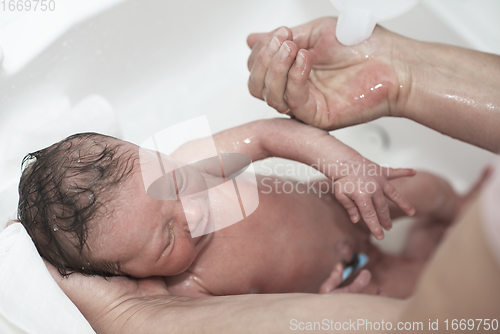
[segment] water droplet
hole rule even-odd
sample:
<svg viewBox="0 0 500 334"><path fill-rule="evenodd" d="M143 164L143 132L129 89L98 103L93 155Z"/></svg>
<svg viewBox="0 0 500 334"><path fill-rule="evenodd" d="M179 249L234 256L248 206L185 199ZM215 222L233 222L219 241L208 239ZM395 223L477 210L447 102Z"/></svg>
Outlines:
<svg viewBox="0 0 500 334"><path fill-rule="evenodd" d="M83 268L82 266L82 270L85 270L84 266Z"/></svg>
<svg viewBox="0 0 500 334"><path fill-rule="evenodd" d="M248 144L252 141L248 138L244 140L244 143Z"/></svg>
<svg viewBox="0 0 500 334"><path fill-rule="evenodd" d="M53 229L54 232L58 231L59 229L57 225L55 225Z"/></svg>

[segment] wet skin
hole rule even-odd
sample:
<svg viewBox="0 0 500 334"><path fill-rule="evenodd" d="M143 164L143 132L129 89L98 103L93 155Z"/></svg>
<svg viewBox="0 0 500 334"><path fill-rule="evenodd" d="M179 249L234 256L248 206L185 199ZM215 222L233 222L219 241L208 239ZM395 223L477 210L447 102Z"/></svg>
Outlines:
<svg viewBox="0 0 500 334"><path fill-rule="evenodd" d="M347 47L340 44L335 36L337 18L325 17L292 28L282 27L267 33L253 33L246 40L252 50L248 60L250 75L248 84L250 93L281 113L286 112L309 124L325 129L333 129L362 123L385 116L405 117L452 137L471 143L496 153L500 150L499 125L500 96L496 89L500 83L500 57L495 54L490 54L444 44L421 42L401 36L377 26L369 39L355 46Z"/></svg>
<svg viewBox="0 0 500 334"><path fill-rule="evenodd" d="M445 181L426 173L416 173L409 169L388 169L392 177L362 175L343 178L323 168L347 159L357 166L365 166L366 160L353 150L321 130L289 120L277 119L258 121L222 131L213 137L219 151L245 154L255 161L277 156L309 164L318 163L319 157L330 162L317 168L329 175L329 182L371 180L379 187L379 194L387 205L375 205L376 210L363 210L378 199L372 194L356 202L370 222L354 220L345 205L337 200L338 193L320 196L306 189L298 189L290 194L281 193L258 182L261 191L259 208L246 219L214 233L192 238L189 226L204 226L209 213L220 212L232 214L233 207L228 207L228 194L223 190L211 193L209 199L203 187L201 172L190 168L176 174L176 192L180 199L160 200L147 195L142 172L158 165L155 151L151 163L141 161L134 172L121 184L117 194L103 208L103 215L89 223L90 232L87 242L91 258L120 264L122 274L139 278L155 276L168 277L166 281L172 294L193 296L281 292L318 292L338 265L351 262L354 253L365 253L371 258L367 268L372 272L372 282L363 292L377 293L382 289L388 296L405 297L410 295L419 270L440 239L444 229L434 229L434 221L451 222L458 209L459 198ZM407 239L411 249L405 250L404 257L395 258L380 252L369 240L370 233L383 238L382 229L374 217L413 215L416 211L420 217L428 219L429 224L421 224L417 240ZM172 154L173 160L161 154L164 165L172 170L177 169L175 161L191 162L196 161L205 138L185 144ZM122 148L137 151L138 146L122 141ZM242 197L254 187L241 185L239 190ZM395 190L384 195L381 188ZM385 225L389 230L392 225L389 219ZM422 240L433 240L422 247Z"/></svg>
<svg viewBox="0 0 500 334"><path fill-rule="evenodd" d="M347 263L352 259L353 251L365 248L368 240L369 231L351 223L346 212L333 197L323 195L321 199L315 194L302 194L294 193L288 194L272 192L268 194L260 192L259 208L245 219L229 227L215 232L206 246L188 271L199 278L198 282L210 293L216 295L251 293L294 292L312 292L317 293L321 284L329 275L336 263Z"/></svg>
<svg viewBox="0 0 500 334"><path fill-rule="evenodd" d="M381 288L386 295L394 297L406 297L411 294L416 278L426 258L417 259L413 256L395 257L383 253L370 243L370 231L363 222L352 224L346 211L331 194L320 196L304 188L290 194L279 193L263 186L259 176L260 204L256 211L245 219L233 225L202 237L191 238L186 218L201 221L207 208L199 198L194 198L190 201L163 201L150 198L145 191L141 175L136 171L123 187L120 196L113 204L113 213L105 223L94 229L88 241L93 256L110 261L120 261L123 273L136 277L163 276L171 293L175 295L196 296L256 293L309 292L316 293L338 263L345 264L351 261L354 253L366 253L371 259L367 267L372 272L372 281L363 292L377 294ZM439 192L433 197L428 192L422 196L414 194L412 182L422 183L421 177L430 179L429 183L435 183L435 177L425 173L411 179L393 180L394 184L410 198L421 212L432 210L424 199L442 196ZM216 192L209 200L213 210L225 210L225 192ZM184 191L184 183L190 187L196 187L197 182L179 180L180 194ZM392 204L391 213L394 218L404 213ZM251 184L240 186L242 196L250 190ZM194 172L184 178L195 179L198 175Z"/></svg>
<svg viewBox="0 0 500 334"><path fill-rule="evenodd" d="M426 259L416 259L411 256L397 257L382 253L377 247L370 242L370 232L364 223L352 224L346 211L331 194L323 194L321 198L315 193L306 193L305 186L297 192L287 194L274 192L268 193L268 188L261 186L260 201L258 209L247 218L231 226L209 235L210 240L187 271L177 276L165 278L172 294L195 296L258 293L306 292L317 293L322 283L327 279L335 265L339 263L344 265L352 260L353 254L364 252L371 258L370 263L365 267L372 272L372 280L363 293L376 294L382 291L389 296L403 298L408 297L413 290L417 277ZM353 277L345 283L352 282Z"/></svg>

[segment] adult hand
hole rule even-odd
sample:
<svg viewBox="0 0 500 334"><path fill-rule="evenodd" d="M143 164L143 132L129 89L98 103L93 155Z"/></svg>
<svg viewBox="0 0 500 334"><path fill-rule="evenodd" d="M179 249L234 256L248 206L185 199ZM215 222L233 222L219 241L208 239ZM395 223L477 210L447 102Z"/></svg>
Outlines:
<svg viewBox="0 0 500 334"><path fill-rule="evenodd" d="M128 319L135 309L140 307L150 299L154 299L163 296L169 296L165 282L160 278L133 279L122 276L119 276L106 279L100 276L87 276L77 273L72 274L67 277L62 276L56 268L44 259L44 261L47 267L52 276L59 286L79 309L96 332L101 333L115 332L126 325Z"/></svg>
<svg viewBox="0 0 500 334"><path fill-rule="evenodd" d="M247 66L251 72L248 85L251 95L264 100L281 113L289 113L304 122L321 128L330 130L373 120L383 116L405 117L445 134L497 153L500 149L500 113L500 96L496 90L500 83L500 56L443 44L420 42L389 32L378 25L369 39L358 45L349 47L341 45L335 37L336 18L322 18L291 29L283 27L269 33L251 34L246 41L252 50Z"/></svg>
<svg viewBox="0 0 500 334"><path fill-rule="evenodd" d="M322 18L291 29L283 27L269 33L252 34L248 37L247 42L252 51L248 61L248 67L251 73L248 84L250 92L253 96L264 100L272 107L281 112L289 112L304 122L321 128L330 130L364 122L396 113L401 98L400 93L405 71L391 47L394 39L405 39L378 26L369 40L352 47L343 46L337 40L335 34L337 20L333 18Z"/></svg>
<svg viewBox="0 0 500 334"><path fill-rule="evenodd" d="M87 277L80 274L73 274L67 278L60 275L56 268L46 262L47 267L58 284L79 309L97 333L146 333L151 334L171 332L196 333L200 332L213 333L252 333L259 332L288 333L290 329L286 324L298 314L312 321L319 321L336 313L337 321L348 321L357 315L372 322L382 319L396 320L405 302L387 298L375 298L371 296L355 294L332 294L328 295L306 294L279 294L245 295L198 298L169 296L162 279L143 279L137 280L124 277L114 277L107 280L99 276Z"/></svg>

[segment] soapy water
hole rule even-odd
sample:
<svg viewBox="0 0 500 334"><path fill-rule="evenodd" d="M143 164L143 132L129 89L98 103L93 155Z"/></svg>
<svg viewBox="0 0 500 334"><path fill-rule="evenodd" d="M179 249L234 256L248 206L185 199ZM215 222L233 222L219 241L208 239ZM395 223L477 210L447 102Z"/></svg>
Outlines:
<svg viewBox="0 0 500 334"><path fill-rule="evenodd" d="M368 39L371 35L377 23L394 18L403 14L418 4L419 0L330 0L333 5L338 9L339 15L336 30L336 37L341 44L348 46L352 46L360 43Z"/></svg>

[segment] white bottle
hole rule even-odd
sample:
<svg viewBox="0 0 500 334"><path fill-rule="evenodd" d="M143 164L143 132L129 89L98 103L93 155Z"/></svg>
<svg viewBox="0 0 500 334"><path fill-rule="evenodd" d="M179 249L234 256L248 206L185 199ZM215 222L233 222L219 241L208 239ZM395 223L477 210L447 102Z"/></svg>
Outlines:
<svg viewBox="0 0 500 334"><path fill-rule="evenodd" d="M378 22L391 19L403 14L415 6L421 0L330 0L333 5L339 10L339 15L336 30L336 37L341 44L348 46L359 44L370 37L377 23Z"/></svg>

